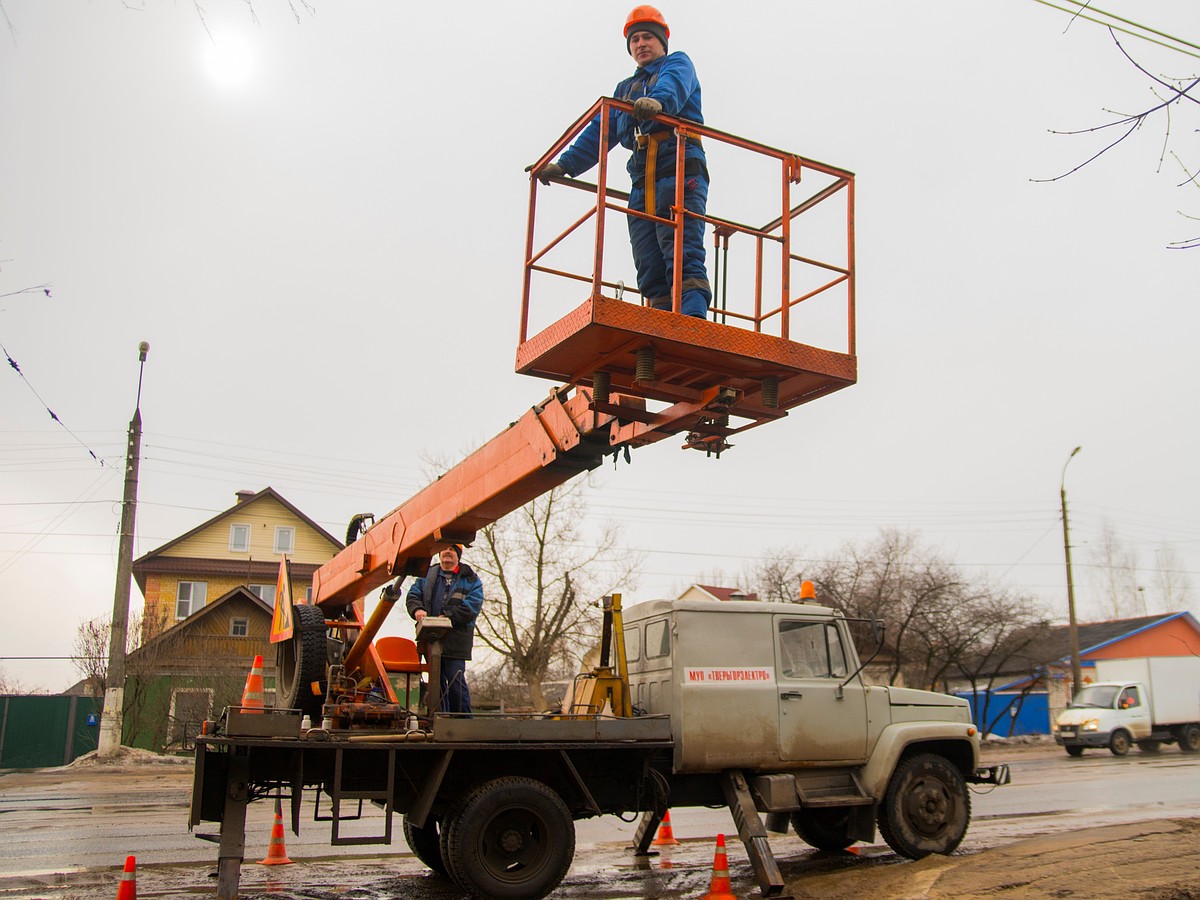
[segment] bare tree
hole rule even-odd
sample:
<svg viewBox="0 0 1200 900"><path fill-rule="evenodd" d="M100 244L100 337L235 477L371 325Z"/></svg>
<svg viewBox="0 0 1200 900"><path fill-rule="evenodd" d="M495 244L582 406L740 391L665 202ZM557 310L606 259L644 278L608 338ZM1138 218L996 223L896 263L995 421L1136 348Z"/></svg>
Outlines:
<svg viewBox="0 0 1200 900"><path fill-rule="evenodd" d="M1155 577L1162 611L1169 612L1191 609L1193 592L1190 580L1176 551L1168 545L1161 545L1155 552Z"/></svg>
<svg viewBox="0 0 1200 900"><path fill-rule="evenodd" d="M18 694L26 692L24 687L19 680L12 676L10 676L3 666L0 666L0 694Z"/></svg>
<svg viewBox="0 0 1200 900"><path fill-rule="evenodd" d="M99 696L103 696L107 686L109 645L111 630L111 617L107 615L82 621L78 625L72 647L72 664L78 673ZM134 614L129 621L126 654L130 653L141 645L141 614Z"/></svg>
<svg viewBox="0 0 1200 900"><path fill-rule="evenodd" d="M1112 619L1129 618L1138 614L1138 565L1136 552L1120 538L1111 522L1106 520L1103 525L1099 542L1091 552L1093 581L1097 584L1097 591L1103 599L1102 613Z"/></svg>
<svg viewBox="0 0 1200 900"><path fill-rule="evenodd" d="M1183 125L1182 131L1186 135L1194 134L1197 126L1189 121L1189 116L1195 116L1196 105L1200 103L1200 79L1193 75L1181 77L1154 74L1131 55L1117 36L1117 31L1148 39L1157 44L1193 57L1198 46L1152 29L1137 25L1138 31L1108 24L1108 31L1118 51L1130 65L1146 79L1152 99L1144 109L1130 113L1107 111L1111 117L1108 121L1086 128L1052 133L1071 135L1095 134L1115 135L1087 158L1070 169L1054 177L1033 180L1049 183L1070 176L1100 159L1144 127L1153 124L1161 131L1161 148L1158 156L1157 171L1161 172L1164 163L1169 155L1180 171L1182 179L1177 186L1200 188L1199 171L1171 148L1172 129ZM1189 249L1200 247L1200 235L1168 244L1170 249ZM1192 221L1200 221L1200 216L1180 212L1183 217ZM1103 24L1107 23L1080 12L1079 17ZM1088 13L1109 14L1087 9ZM1080 8L1087 8L1089 4L1079 3ZM1120 19L1129 26L1135 24Z"/></svg>
<svg viewBox="0 0 1200 900"><path fill-rule="evenodd" d="M485 577L485 602L476 627L481 642L504 658L506 668L528 687L529 701L537 709L548 708L542 685L549 675L573 668L573 659L597 639L601 618L594 605L598 597L634 586L641 558L620 546L620 529L613 523L600 524L594 537L588 535L585 495L586 479L560 486L481 531L481 558L469 560Z"/></svg>

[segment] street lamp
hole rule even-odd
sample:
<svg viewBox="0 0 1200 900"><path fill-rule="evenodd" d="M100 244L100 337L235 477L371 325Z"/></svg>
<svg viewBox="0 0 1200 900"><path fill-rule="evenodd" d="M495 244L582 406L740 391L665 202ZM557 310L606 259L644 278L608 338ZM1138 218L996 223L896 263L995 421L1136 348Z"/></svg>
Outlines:
<svg viewBox="0 0 1200 900"><path fill-rule="evenodd" d="M120 750L123 727L123 693L125 678L125 658L135 522L141 435L140 399L144 366L150 345L144 341L139 344L139 376L137 398L129 429L118 555L117 575L114 596L106 686L98 743L98 757L112 757Z"/></svg>
<svg viewBox="0 0 1200 900"><path fill-rule="evenodd" d="M1065 486L1065 473L1070 462L1080 451L1082 446L1076 446L1069 456L1063 468L1060 483L1060 495L1063 529L1069 616L1069 635L1072 671L1072 682L1071 697L1082 687L1079 639L1074 595L1069 536L1069 530Z"/></svg>

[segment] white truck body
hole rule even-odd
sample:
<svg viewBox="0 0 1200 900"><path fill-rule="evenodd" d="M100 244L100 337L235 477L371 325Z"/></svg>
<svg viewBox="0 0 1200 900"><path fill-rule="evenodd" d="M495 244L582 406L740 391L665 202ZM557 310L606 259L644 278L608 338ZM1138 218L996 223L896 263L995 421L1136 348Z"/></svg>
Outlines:
<svg viewBox="0 0 1200 900"><path fill-rule="evenodd" d="M1085 687L1058 717L1054 726L1055 740L1076 757L1087 747L1108 748L1117 756L1125 755L1131 742L1148 752L1156 752L1162 743L1178 743L1184 752L1200 752L1200 658L1179 656L1096 660L1097 682Z"/></svg>

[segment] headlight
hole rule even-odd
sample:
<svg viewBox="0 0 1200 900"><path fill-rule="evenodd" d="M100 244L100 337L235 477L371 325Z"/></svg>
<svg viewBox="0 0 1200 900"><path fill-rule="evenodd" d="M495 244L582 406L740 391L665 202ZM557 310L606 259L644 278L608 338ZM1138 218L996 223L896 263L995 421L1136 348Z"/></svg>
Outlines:
<svg viewBox="0 0 1200 900"><path fill-rule="evenodd" d="M1099 719L1093 718L1085 721L1082 726L1082 730L1087 731L1098 731L1099 725Z"/></svg>
<svg viewBox="0 0 1200 900"><path fill-rule="evenodd" d="M1059 725L1057 721L1051 722L1051 728L1053 734L1059 730Z"/></svg>

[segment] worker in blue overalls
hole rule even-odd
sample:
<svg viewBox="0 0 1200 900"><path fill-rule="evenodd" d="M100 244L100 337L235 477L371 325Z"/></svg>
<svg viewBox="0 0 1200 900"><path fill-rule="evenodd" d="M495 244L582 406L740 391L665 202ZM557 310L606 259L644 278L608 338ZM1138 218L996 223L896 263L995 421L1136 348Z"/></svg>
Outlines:
<svg viewBox="0 0 1200 900"><path fill-rule="evenodd" d="M627 166L632 182L629 209L651 212L669 221L676 190L676 137L671 127L651 120L659 113L703 124L700 85L691 59L682 51L668 52L669 27L661 13L653 6L639 5L630 13L624 28L627 50L637 64L637 72L617 85L613 97L633 103L633 115L614 110L609 125L610 147L618 143L633 151ZM674 228L629 214L628 225L639 290L647 306L670 311L674 258ZM681 313L705 319L712 294L705 267L704 222L692 216L684 217ZM598 162L600 121L597 115L568 150L536 174L546 184L551 177L578 176ZM704 151L698 138L686 140L684 206L689 212L704 215L710 183Z"/></svg>
<svg viewBox="0 0 1200 900"><path fill-rule="evenodd" d="M425 576L414 581L407 594L406 605L410 615L418 624L427 616L445 616L451 620L453 628L442 640L440 688L441 686L441 711L471 715L470 694L465 675L466 663L472 656L475 621L481 610L484 598L481 580L470 566L461 562L462 545L447 542L440 551L437 559Z"/></svg>

